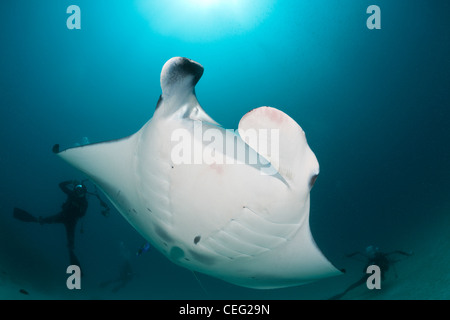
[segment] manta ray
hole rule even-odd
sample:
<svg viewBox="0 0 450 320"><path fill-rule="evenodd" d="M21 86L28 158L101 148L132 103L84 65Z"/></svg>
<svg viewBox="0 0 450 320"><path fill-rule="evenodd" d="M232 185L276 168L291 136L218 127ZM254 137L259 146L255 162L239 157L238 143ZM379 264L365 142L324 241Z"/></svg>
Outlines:
<svg viewBox="0 0 450 320"><path fill-rule="evenodd" d="M195 94L195 87L205 69L198 62L182 57L175 57L164 63L160 78L162 92L152 118L136 133L121 139L79 146L60 150L59 145L53 146L53 152L89 177L104 193L126 220L150 243L173 262L188 269L206 274L243 287L263 289L289 287L340 274L321 252L313 238L309 227L310 191L319 173L319 164L306 140L304 132L296 121L280 110L270 107L255 108L243 116L236 131L225 129L209 116L200 105Z"/></svg>

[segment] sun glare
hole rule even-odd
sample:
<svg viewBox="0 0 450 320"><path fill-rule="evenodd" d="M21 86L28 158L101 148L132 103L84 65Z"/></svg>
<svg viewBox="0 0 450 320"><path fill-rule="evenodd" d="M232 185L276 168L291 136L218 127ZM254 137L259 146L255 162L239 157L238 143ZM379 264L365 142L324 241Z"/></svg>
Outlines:
<svg viewBox="0 0 450 320"><path fill-rule="evenodd" d="M193 41L209 41L224 37L231 35L242 34L252 29L264 20L269 12L275 0L137 0L140 9L144 16L146 16L152 29L156 32L164 36L176 37L184 40Z"/></svg>
<svg viewBox="0 0 450 320"><path fill-rule="evenodd" d="M219 3L217 2L221 2L218 0L187 0L193 5L207 6L206 7Z"/></svg>

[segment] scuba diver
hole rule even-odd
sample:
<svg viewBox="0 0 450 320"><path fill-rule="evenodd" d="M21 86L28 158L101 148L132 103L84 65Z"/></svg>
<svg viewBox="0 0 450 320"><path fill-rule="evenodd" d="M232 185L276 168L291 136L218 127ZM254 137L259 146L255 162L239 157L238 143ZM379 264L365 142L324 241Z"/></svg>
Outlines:
<svg viewBox="0 0 450 320"><path fill-rule="evenodd" d="M61 223L65 225L69 255L71 265L76 265L80 267L79 261L74 252L75 227L78 221L85 215L88 208L88 203L86 195L89 194L96 196L99 200L104 209L101 213L105 216L108 216L109 208L106 203L101 200L96 189L95 193L89 193L83 182L73 181L70 180L59 183L59 187L68 197L62 206L62 210L57 214L44 218L40 216L37 218L26 211L15 207L13 213L14 218L24 222L39 222L41 225L46 224Z"/></svg>
<svg viewBox="0 0 450 320"><path fill-rule="evenodd" d="M114 293L118 291L122 288L126 286L126 284L132 280L135 275L132 269L131 262L131 255L128 249L127 249L124 244L122 240L119 245L120 255L123 260L119 270L119 274L115 277L109 280L101 282L99 286L102 288L108 287L106 286L117 284L110 290Z"/></svg>
<svg viewBox="0 0 450 320"><path fill-rule="evenodd" d="M110 291L114 293L118 291L122 288L126 286L126 284L132 280L134 276L134 273L131 266L130 261L126 260L126 262L125 260L120 268L118 276L110 280L105 281L101 283L100 282L100 287L103 288L113 284L117 284Z"/></svg>
<svg viewBox="0 0 450 320"><path fill-rule="evenodd" d="M136 256L139 256L148 251L149 251L150 247L150 243L148 242L145 243L140 247L136 253Z"/></svg>
<svg viewBox="0 0 450 320"><path fill-rule="evenodd" d="M404 259L400 258L392 258L393 255L397 255L410 256L414 253L410 252L405 252L400 250L396 250L391 252L385 253L381 252L378 247L377 247L371 245L366 248L364 253L358 251L346 255L346 257L351 258L355 257L359 255L367 259L366 264L363 270L364 275L357 281L349 286L348 288L341 293L329 298L329 300L335 300L339 299L343 296L348 292L352 290L365 283L371 274L367 272L367 268L372 265L376 265L380 268L381 276L381 280L384 281L386 272L390 269L390 266L394 267L395 263ZM395 277L397 278L398 276L394 268Z"/></svg>

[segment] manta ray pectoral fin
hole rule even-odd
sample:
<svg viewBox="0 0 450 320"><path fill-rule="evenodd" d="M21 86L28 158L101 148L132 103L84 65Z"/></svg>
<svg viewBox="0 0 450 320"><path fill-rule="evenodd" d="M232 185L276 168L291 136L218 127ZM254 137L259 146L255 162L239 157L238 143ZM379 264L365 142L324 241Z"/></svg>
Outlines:
<svg viewBox="0 0 450 320"><path fill-rule="evenodd" d="M86 145L78 147L70 148L60 151L59 147L53 147L53 152L70 164L87 175L92 181L102 189L111 200L118 196L122 190L131 190L131 181L133 174L133 166L137 139L139 132L138 133L122 139Z"/></svg>
<svg viewBox="0 0 450 320"><path fill-rule="evenodd" d="M238 131L240 136L246 143L269 161L288 182L312 187L319 172L319 164L314 154L308 144L304 132L297 122L280 110L270 107L261 107L252 110L243 116L239 123Z"/></svg>

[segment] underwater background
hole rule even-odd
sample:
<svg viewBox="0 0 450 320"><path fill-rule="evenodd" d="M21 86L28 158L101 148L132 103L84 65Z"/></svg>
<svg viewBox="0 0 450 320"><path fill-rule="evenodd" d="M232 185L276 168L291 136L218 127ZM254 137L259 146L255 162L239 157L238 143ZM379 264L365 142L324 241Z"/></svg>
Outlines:
<svg viewBox="0 0 450 320"><path fill-rule="evenodd" d="M230 1L213 0L65 1L6 0L0 3L0 169L0 299L326 299L340 292L361 277L364 262L345 258L346 254L375 244L384 252L396 250L412 251L413 255L398 262L377 291L362 286L348 293L345 299L450 299L450 38L450 1L325 0L311 1L286 0ZM206 71L196 87L197 98L207 113L226 128L236 129L240 118L251 109L266 105L278 108L296 120L305 131L310 146L319 161L321 172L311 193L311 230L317 244L326 257L338 268L346 268L346 274L297 287L273 290L258 290L243 288L176 266L153 248L138 257L135 253L145 241L112 206L108 218L101 215L102 208L95 197L89 197L90 208L76 230L75 251L83 266L82 290L70 290L66 287L68 258L64 225L42 225L17 221L12 217L13 207L19 207L37 216L47 216L58 212L66 197L57 186L62 180L83 179L83 175L53 154L52 147L56 142L69 147L87 137L91 143L120 138L138 131L151 117L161 92L159 78L162 65L173 56L189 57L203 65ZM116 277L125 255L129 254L135 277L117 293L99 286L100 282ZM381 29L369 29L365 23L372 14L365 12L370 5L378 5L381 11ZM71 4L81 8L80 29L69 29L66 23L71 15L65 11Z"/></svg>

